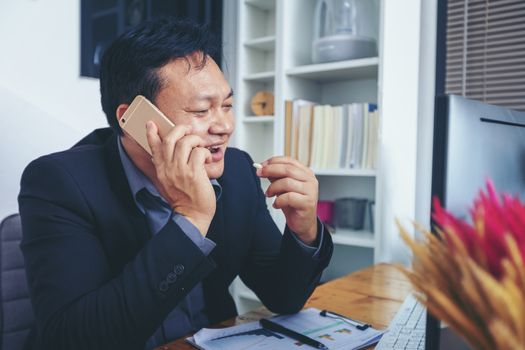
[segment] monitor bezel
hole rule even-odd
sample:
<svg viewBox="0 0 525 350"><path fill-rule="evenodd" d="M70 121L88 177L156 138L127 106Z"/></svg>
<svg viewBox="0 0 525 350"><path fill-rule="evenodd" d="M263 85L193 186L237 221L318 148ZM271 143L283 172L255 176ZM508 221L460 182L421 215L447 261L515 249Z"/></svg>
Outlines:
<svg viewBox="0 0 525 350"><path fill-rule="evenodd" d="M445 192L446 179L448 147L447 147L449 119L449 97L445 95L435 97L434 118L433 147L432 156L432 173L431 196L431 210L433 210L432 199L436 197L444 204L446 201L446 190ZM427 312L425 347L426 350L439 350L440 330L440 321ZM435 223L431 217L430 225L432 233L436 235Z"/></svg>

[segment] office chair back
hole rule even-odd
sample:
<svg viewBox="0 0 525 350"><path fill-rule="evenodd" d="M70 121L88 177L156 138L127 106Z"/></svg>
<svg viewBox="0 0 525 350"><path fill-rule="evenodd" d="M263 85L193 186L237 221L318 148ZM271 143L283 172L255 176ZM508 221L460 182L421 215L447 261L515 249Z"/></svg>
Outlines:
<svg viewBox="0 0 525 350"><path fill-rule="evenodd" d="M25 340L34 321L33 313L29 295L25 272L25 267L22 253L19 246L22 236L20 218L18 214L7 216L0 224L0 336L0 350L20 350L24 347Z"/></svg>

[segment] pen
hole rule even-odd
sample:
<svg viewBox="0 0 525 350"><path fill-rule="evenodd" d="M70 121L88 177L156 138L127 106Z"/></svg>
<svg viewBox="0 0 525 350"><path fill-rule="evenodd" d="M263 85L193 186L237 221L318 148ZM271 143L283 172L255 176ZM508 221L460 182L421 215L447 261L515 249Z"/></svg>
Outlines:
<svg viewBox="0 0 525 350"><path fill-rule="evenodd" d="M320 316L325 317L329 317L341 319L349 324L354 326L358 329L361 330L365 330L371 326L372 325L368 324L354 320L346 316L341 315L327 310L323 310L320 312Z"/></svg>
<svg viewBox="0 0 525 350"><path fill-rule="evenodd" d="M283 334L291 338L299 341L304 344L311 346L315 348L324 350L328 350L328 347L321 343L300 333L296 332L281 325L271 321L267 319L262 319L259 321L262 327L271 331Z"/></svg>

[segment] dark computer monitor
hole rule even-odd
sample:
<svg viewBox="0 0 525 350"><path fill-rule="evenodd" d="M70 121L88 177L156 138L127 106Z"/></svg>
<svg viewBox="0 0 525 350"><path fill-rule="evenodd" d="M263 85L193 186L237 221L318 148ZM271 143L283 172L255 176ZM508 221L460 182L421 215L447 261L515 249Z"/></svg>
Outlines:
<svg viewBox="0 0 525 350"><path fill-rule="evenodd" d="M437 196L445 208L458 217L467 218L469 209L480 190L486 187L485 183L488 178L492 180L498 192L507 192L525 198L525 113L480 102L453 95L436 98L433 150L432 197ZM436 350L443 349L443 333L437 320L429 315L427 319L426 342L426 350ZM451 345L447 343L447 349L451 349Z"/></svg>

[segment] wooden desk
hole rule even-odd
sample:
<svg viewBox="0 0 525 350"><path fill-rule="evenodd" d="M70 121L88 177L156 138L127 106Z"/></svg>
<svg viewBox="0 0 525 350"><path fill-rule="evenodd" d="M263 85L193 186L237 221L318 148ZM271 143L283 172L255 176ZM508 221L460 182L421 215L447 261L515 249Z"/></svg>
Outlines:
<svg viewBox="0 0 525 350"><path fill-rule="evenodd" d="M411 289L409 282L396 268L387 264L378 264L327 283L318 287L304 307L315 307L319 309L327 309L371 324L376 328L386 328L393 318L399 307ZM229 326L259 319L271 315L264 307L223 322L216 326ZM186 343L183 338L156 349L158 350L195 349Z"/></svg>

